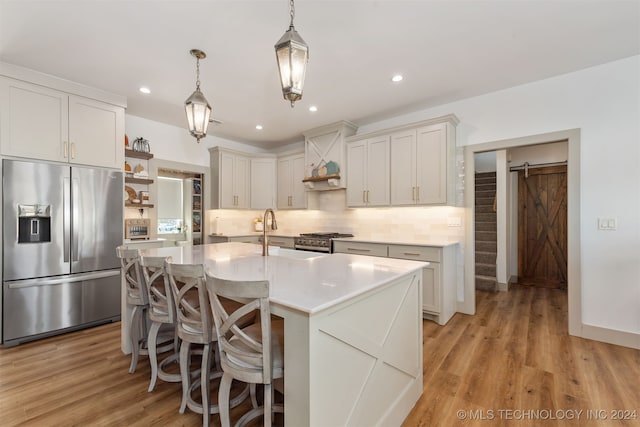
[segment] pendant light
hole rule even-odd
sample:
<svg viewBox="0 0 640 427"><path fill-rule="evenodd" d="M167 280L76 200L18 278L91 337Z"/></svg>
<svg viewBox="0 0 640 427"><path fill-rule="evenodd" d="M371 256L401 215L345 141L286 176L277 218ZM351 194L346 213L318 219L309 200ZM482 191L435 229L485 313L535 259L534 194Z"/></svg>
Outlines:
<svg viewBox="0 0 640 427"><path fill-rule="evenodd" d="M197 49L191 49L190 54L196 58L197 62L196 70L197 74L196 86L196 90L189 96L185 102L185 109L187 117L190 134L195 137L199 143L201 138L205 137L206 135L212 109L208 102L200 90L200 76L199 63L200 59L206 58L206 54L202 51Z"/></svg>
<svg viewBox="0 0 640 427"><path fill-rule="evenodd" d="M290 101L292 109L295 102L301 99L308 60L309 52L308 46L295 29L293 24L295 12L294 5L294 1L290 0L290 24L289 28L276 44L275 48L282 88L284 98Z"/></svg>

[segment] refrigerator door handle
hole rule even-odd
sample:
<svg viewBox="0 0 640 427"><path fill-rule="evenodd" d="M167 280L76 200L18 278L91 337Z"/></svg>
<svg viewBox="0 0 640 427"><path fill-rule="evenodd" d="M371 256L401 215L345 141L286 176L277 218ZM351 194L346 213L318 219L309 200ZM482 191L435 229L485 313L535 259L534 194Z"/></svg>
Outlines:
<svg viewBox="0 0 640 427"><path fill-rule="evenodd" d="M79 208L80 196L78 178L72 178L72 207L73 205L72 220L73 222L71 230L72 244L72 256L71 258L73 262L79 261L78 234L79 236Z"/></svg>
<svg viewBox="0 0 640 427"><path fill-rule="evenodd" d="M68 275L51 278L43 278L23 280L12 282L5 282L9 289L19 289L37 286L46 286L83 281L88 280L92 280L115 276L120 274L120 270L110 270L108 271L95 272L80 274Z"/></svg>
<svg viewBox="0 0 640 427"><path fill-rule="evenodd" d="M63 196L63 214L64 230L68 230L63 233L63 261L66 263L70 261L69 257L70 253L70 237L68 233L71 223L70 200L70 177L64 177Z"/></svg>

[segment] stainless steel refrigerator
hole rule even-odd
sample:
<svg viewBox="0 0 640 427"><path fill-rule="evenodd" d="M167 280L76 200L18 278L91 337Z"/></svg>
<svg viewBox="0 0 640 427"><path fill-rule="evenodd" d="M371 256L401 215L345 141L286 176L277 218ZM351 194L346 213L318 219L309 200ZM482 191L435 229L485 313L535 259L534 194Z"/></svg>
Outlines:
<svg viewBox="0 0 640 427"><path fill-rule="evenodd" d="M123 175L120 171L5 159L2 170L3 236L2 341L5 347L58 333L120 319L120 270L115 248L122 243L123 205Z"/></svg>

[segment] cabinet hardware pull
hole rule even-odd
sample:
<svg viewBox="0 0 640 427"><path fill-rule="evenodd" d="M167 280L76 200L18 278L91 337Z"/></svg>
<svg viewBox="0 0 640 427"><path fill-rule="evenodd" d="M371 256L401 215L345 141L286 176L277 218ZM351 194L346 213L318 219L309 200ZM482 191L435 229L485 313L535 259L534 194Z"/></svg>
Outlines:
<svg viewBox="0 0 640 427"><path fill-rule="evenodd" d="M362 252L371 252L371 250L369 249L353 248L348 247L347 250L351 251Z"/></svg>
<svg viewBox="0 0 640 427"><path fill-rule="evenodd" d="M412 199L413 201L417 200L415 198L415 187L412 187Z"/></svg>
<svg viewBox="0 0 640 427"><path fill-rule="evenodd" d="M366 190L366 202L369 203L369 190Z"/></svg>
<svg viewBox="0 0 640 427"><path fill-rule="evenodd" d="M71 159L75 159L75 143L72 142L71 145Z"/></svg>
<svg viewBox="0 0 640 427"><path fill-rule="evenodd" d="M64 158L67 159L68 157L68 142L66 141L63 142L64 152Z"/></svg>
<svg viewBox="0 0 640 427"><path fill-rule="evenodd" d="M404 255L407 256L420 256L420 254L418 253L414 253L404 252Z"/></svg>
<svg viewBox="0 0 640 427"><path fill-rule="evenodd" d="M366 193L364 189L362 192L363 193L362 195L363 197L362 196L363 203L366 203Z"/></svg>

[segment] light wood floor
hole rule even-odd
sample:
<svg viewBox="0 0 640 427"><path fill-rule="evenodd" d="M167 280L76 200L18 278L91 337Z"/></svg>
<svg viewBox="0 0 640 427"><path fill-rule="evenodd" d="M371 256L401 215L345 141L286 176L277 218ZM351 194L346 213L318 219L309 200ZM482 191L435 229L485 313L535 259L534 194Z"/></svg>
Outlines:
<svg viewBox="0 0 640 427"><path fill-rule="evenodd" d="M640 411L640 351L567 336L566 294L561 291L516 287L508 293L477 293L477 315L471 316L456 314L444 328L430 321L424 321L424 393L406 421L404 426L523 426L639 426L640 420L617 421L610 418L616 414L633 416L632 412L612 414L611 410ZM159 381L154 392L148 394L149 367L146 357L142 357L135 374L128 374L129 357L120 352L120 324L116 323L0 350L0 425L67 426L105 425L113 426L146 425L201 426L201 416L188 411L182 415L178 414L181 385ZM574 420L531 421L535 410L550 410L554 417L575 416ZM593 421L595 415L607 416L607 420ZM458 411L465 411L466 420L458 419ZM220 424L216 414L211 419L213 426ZM578 419L577 413L556 411L584 410ZM493 420L470 420L469 417L493 418ZM232 413L232 417L245 409L241 407ZM589 421L587 410L607 412L593 412Z"/></svg>

